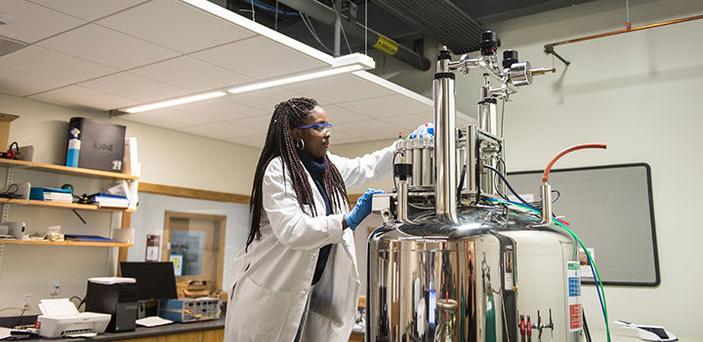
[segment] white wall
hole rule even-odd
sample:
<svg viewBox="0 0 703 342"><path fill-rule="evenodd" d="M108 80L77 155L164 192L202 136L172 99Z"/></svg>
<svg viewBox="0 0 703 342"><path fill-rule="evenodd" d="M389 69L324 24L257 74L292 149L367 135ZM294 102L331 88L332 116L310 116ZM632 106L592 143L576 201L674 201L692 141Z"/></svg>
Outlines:
<svg viewBox="0 0 703 342"><path fill-rule="evenodd" d="M698 155L703 139L699 131L703 126L698 98L703 92L703 60L689 57L703 54L700 34L703 30L703 20L560 47L558 52L573 62L567 71L557 63L560 74L537 79L535 86L518 94L508 106L505 128L508 139L507 159L509 170L541 169L551 155L568 145L593 141L609 143L608 151L580 152L564 159L558 167L581 166L645 161L651 165L659 257L661 272L661 285L655 288L607 287L606 291L611 319L662 324L678 335L703 337L690 308L703 306L703 296L695 295L703 278L703 266L690 266L691 250L696 250L703 234L690 220L690 214L703 205L700 195L703 183L699 177L703 172L703 161ZM623 9L609 9L610 4L598 2L578 7L556 11L496 25L504 46L519 49L522 58L529 60L535 65L551 65L551 60L541 52L543 44L548 41L617 28L622 21ZM636 23L654 21L701 13L703 2L668 0L634 3L631 13ZM585 293L587 315L594 326L602 328L595 292L588 288Z"/></svg>
<svg viewBox="0 0 703 342"><path fill-rule="evenodd" d="M248 194L250 190L250 183L259 153L259 149L188 134L139 123L112 118L113 122L127 126L127 136L138 137L139 155L142 165L142 181L241 194ZM0 112L20 115L20 118L12 122L10 140L16 140L22 145L35 145L35 161L63 163L65 150L65 128L70 117L81 116L96 119L107 119L106 114L84 112L64 107L18 97L0 94Z"/></svg>
<svg viewBox="0 0 703 342"><path fill-rule="evenodd" d="M127 136L137 136L139 143L139 156L142 163L142 181L209 190L242 194L250 193L251 180L259 153L257 149L127 121L112 119L117 123L127 125ZM61 296L84 296L87 277L110 275L117 251L106 248L23 246L6 245L0 253L0 308L22 305L22 294L32 294L34 303L48 295L50 280L60 280L62 287ZM10 140L35 147L35 161L63 163L67 122L71 117L80 116L97 119L107 119L104 114L90 113L51 104L0 94L0 112L15 114L21 116L11 124ZM10 210L9 221L26 221L30 232L46 232L47 226L60 224L64 232L109 236L111 226L119 225L119 216L101 212L81 212L88 222L85 226L68 210L13 206ZM30 181L33 185L57 186L70 181L79 193L93 193L104 189L110 182L42 172L17 170L15 181ZM244 218L235 207L227 209L213 205L211 210L228 212L227 258L234 254L243 239L237 240L237 224ZM143 255L143 245L131 248L130 255ZM0 315L15 315L20 312L2 311ZM5 168L0 168L0 181L4 181ZM196 208L205 212L207 206L201 205ZM36 305L28 314L37 313ZM137 215L148 209L140 208ZM156 227L163 227L163 220Z"/></svg>
<svg viewBox="0 0 703 342"><path fill-rule="evenodd" d="M154 194L140 193L140 209L132 216L132 226L135 230L135 242L133 247L129 249L128 261L144 261L145 257L146 235L151 234L160 235L162 239L162 249L165 245L163 238L164 215L166 210L181 212L220 215L226 215L226 225L224 263L224 270L222 288L226 290L232 282L231 275L231 263L240 250L244 247L249 230L249 214L248 205L223 202L200 200Z"/></svg>
<svg viewBox="0 0 703 342"><path fill-rule="evenodd" d="M558 74L537 78L533 86L521 90L506 107L507 162L510 171L541 169L550 157L565 146L592 141L609 143L609 150L577 152L558 163L558 168L633 162L648 162L651 166L661 278L659 287L605 287L611 321L616 319L661 324L677 335L703 338L695 310L703 305L703 298L699 290L703 277L703 269L695 252L703 238L703 232L692 218L703 204L700 194L703 190L703 162L699 150L703 143L703 118L698 97L703 93L703 60L696 57L703 54L703 45L700 35L703 30L702 20L560 47L556 50L573 63L567 70L557 61ZM491 27L499 33L503 47L518 49L521 59L529 60L535 66L552 66L552 59L541 52L545 43L577 36L621 28L624 18L624 2L597 1L590 3L495 24ZM660 0L656 1L630 1L634 25L703 13L703 1ZM458 106L470 114L476 100L479 82L473 73L469 79L457 76ZM603 329L603 321L598 312L597 298L591 286L584 289L585 308L591 325L596 329ZM376 149L376 143L341 145L334 150L343 155L356 155Z"/></svg>

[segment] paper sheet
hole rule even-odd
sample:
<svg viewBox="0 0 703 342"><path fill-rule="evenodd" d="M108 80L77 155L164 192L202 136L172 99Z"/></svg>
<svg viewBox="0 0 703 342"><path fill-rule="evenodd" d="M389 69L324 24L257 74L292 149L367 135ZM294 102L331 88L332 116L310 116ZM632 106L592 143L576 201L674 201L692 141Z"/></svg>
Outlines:
<svg viewBox="0 0 703 342"><path fill-rule="evenodd" d="M11 329L2 327L0 327L0 340L6 339L7 338L11 336Z"/></svg>
<svg viewBox="0 0 703 342"><path fill-rule="evenodd" d="M161 318L162 317L154 316L151 316L136 320L136 324L147 327L152 327L164 325L168 324L173 323L173 321Z"/></svg>
<svg viewBox="0 0 703 342"><path fill-rule="evenodd" d="M43 315L52 316L63 316L78 315L79 313L75 305L67 298L61 298L59 299L46 299L40 300L39 307Z"/></svg>

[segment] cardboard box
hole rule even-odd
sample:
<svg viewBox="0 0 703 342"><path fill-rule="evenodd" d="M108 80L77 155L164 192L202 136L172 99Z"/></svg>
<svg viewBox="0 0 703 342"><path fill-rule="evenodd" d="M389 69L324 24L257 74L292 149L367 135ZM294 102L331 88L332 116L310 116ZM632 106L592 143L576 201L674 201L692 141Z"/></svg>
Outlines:
<svg viewBox="0 0 703 342"><path fill-rule="evenodd" d="M4 152L8 150L9 144L9 139L10 123L14 120L20 116L10 114L0 113L0 151Z"/></svg>

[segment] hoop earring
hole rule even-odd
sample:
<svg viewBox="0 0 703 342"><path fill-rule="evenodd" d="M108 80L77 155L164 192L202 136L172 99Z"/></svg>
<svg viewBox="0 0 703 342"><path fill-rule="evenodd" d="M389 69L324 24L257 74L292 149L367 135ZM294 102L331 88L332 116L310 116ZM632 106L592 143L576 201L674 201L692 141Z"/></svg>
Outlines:
<svg viewBox="0 0 703 342"><path fill-rule="evenodd" d="M296 141L296 146L298 150L302 151L304 149L305 145L304 141L301 138L300 141L299 139L297 143Z"/></svg>

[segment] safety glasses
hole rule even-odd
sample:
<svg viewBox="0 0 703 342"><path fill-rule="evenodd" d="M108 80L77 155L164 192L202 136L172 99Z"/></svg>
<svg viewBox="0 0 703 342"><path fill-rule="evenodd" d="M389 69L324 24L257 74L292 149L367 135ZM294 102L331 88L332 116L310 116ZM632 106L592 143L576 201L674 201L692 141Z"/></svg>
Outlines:
<svg viewBox="0 0 703 342"><path fill-rule="evenodd" d="M328 122L324 122L322 123L318 123L306 125L297 126L297 128L302 129L308 129L308 128L312 129L317 132L329 132L333 126L333 124Z"/></svg>

